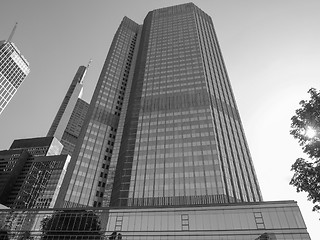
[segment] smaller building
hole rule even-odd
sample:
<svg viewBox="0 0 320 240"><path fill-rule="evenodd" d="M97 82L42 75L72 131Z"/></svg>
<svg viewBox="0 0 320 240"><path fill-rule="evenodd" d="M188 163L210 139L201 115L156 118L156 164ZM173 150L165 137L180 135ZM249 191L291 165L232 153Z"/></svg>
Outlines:
<svg viewBox="0 0 320 240"><path fill-rule="evenodd" d="M223 204L196 206L190 206L147 208L110 209L106 231L109 232L120 232L124 236L129 236L122 239L179 239L202 240L206 239L215 240L244 240L267 239L290 239L309 240L310 238L300 211L295 201L273 201L269 202Z"/></svg>
<svg viewBox="0 0 320 240"><path fill-rule="evenodd" d="M22 149L16 150L8 150L0 151L0 203L5 205L13 202L19 190L19 185L22 185L23 179L20 180L19 176L23 171L27 160L30 155L27 151Z"/></svg>
<svg viewBox="0 0 320 240"><path fill-rule="evenodd" d="M297 240L311 240L296 201L277 201L275 202L237 203L200 206L159 207L121 208L96 208L60 209L56 208L52 209L22 210L0 210L0 220L1 228L6 236L12 239L19 239L26 234L32 239L53 239L57 240L74 239L102 239L143 240L248 240L282 240L286 239Z"/></svg>
<svg viewBox="0 0 320 240"><path fill-rule="evenodd" d="M0 203L12 208L18 209L31 208L39 208L53 207L55 202L70 159L70 155L60 155L63 146L58 140L53 137L45 137L41 138L20 139L14 141L9 150L0 151Z"/></svg>
<svg viewBox="0 0 320 240"><path fill-rule="evenodd" d="M21 54L17 47L12 42L3 40L5 41L0 41L0 115L4 109L7 105L16 92L19 87L30 72L29 64L27 60Z"/></svg>
<svg viewBox="0 0 320 240"><path fill-rule="evenodd" d="M22 185L12 206L14 208L43 208L54 207L56 200L58 194L60 189L63 178L64 178L67 166L70 160L70 155L58 155L56 156L45 156L35 157L33 162L29 170L26 175L25 180Z"/></svg>

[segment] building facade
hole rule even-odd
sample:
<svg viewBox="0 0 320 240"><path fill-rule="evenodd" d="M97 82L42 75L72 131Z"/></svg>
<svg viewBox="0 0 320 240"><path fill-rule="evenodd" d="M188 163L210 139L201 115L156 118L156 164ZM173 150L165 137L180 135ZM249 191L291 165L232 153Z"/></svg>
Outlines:
<svg viewBox="0 0 320 240"><path fill-rule="evenodd" d="M115 35L102 70L69 164L64 177L59 180L59 189L54 196L55 208L37 209L0 210L0 237L7 239L112 239L178 240L182 239L257 240L281 240L290 239L311 240L296 201L263 202L259 186L235 101L211 18L192 3L150 11L141 26L125 16ZM61 121L69 105L67 95L48 134L58 133L63 138L68 121ZM9 150L32 154L40 150L32 148L31 143L16 142ZM35 176L43 171L44 166L30 175ZM47 198L38 198L37 203L45 202ZM61 122L65 123L62 131L58 131ZM17 165L16 172L22 167Z"/></svg>
<svg viewBox="0 0 320 240"><path fill-rule="evenodd" d="M195 206L191 208L186 206L159 208L140 208L132 207L125 209L110 209L106 229L110 233L114 231L123 235L122 239L179 239L185 239L192 240L196 239L225 240L259 240L310 239L304 222L296 202L292 201L279 201L275 202L267 202L241 203Z"/></svg>
<svg viewBox="0 0 320 240"><path fill-rule="evenodd" d="M25 58L21 54L17 47L12 42L8 41L0 41L0 115L4 109L7 105L16 92L19 87L22 83L30 71L29 64Z"/></svg>
<svg viewBox="0 0 320 240"><path fill-rule="evenodd" d="M42 138L20 139L14 141L9 150L0 151L0 203L14 209L39 208L54 207L56 199L70 159L69 155L60 155L62 149L62 145L55 137L46 137Z"/></svg>
<svg viewBox="0 0 320 240"><path fill-rule="evenodd" d="M79 145L72 157L73 171L65 198L64 206L144 206L248 202L262 201L262 198L237 108L218 43L211 18L192 3L150 11L142 26L125 17L117 30L96 87L88 112L88 118L83 126L85 130L80 137Z"/></svg>
<svg viewBox="0 0 320 240"><path fill-rule="evenodd" d="M137 63L132 80L131 92L127 96L128 103L124 105L120 118L124 125L119 124L107 184L113 188L110 195L110 189L105 190L105 205L117 206L144 206L198 204L242 202L253 202L262 200L261 194L240 119L211 18L192 3L155 10L149 13L145 19L143 24L137 59Z"/></svg>
<svg viewBox="0 0 320 240"><path fill-rule="evenodd" d="M62 206L67 207L94 206L101 206L108 173L109 165L111 158L118 124L126 91L127 86L132 79L133 70L137 51L137 39L138 35L137 31L140 31L141 27L128 18L124 18L116 34L104 65L95 90L88 110L87 117L84 122L83 129L79 137L78 143L72 156L68 172L66 176L64 186L66 187L63 199Z"/></svg>
<svg viewBox="0 0 320 240"><path fill-rule="evenodd" d="M67 125L63 133L62 137L60 141L63 145L63 148L61 154L67 154L71 156L74 150L84 122L89 106L89 104L83 100L79 98L78 98L70 117Z"/></svg>
<svg viewBox="0 0 320 240"><path fill-rule="evenodd" d="M26 150L21 149L19 150L8 150L0 151L0 203L10 205L7 203L13 203L15 198L22 184L23 180L22 180L21 184L16 184L16 180L17 181L27 160L30 155Z"/></svg>
<svg viewBox="0 0 320 240"><path fill-rule="evenodd" d="M144 208L135 207L125 208L106 208L50 209L28 209L20 210L0 209L0 238L5 239L62 239L92 239L101 240L105 239L140 240L158 240L162 239L171 240L279 240L310 240L301 213L295 201L279 201L273 202L239 203L198 206L191 208L186 206L172 207Z"/></svg>
<svg viewBox="0 0 320 240"><path fill-rule="evenodd" d="M78 138L85 118L88 110L89 104L81 99L83 88L83 81L85 77L88 67L80 66L77 71L61 104L50 128L47 134L47 137L52 136L56 137L63 145L63 148L61 154L68 154L71 156L75 147Z"/></svg>

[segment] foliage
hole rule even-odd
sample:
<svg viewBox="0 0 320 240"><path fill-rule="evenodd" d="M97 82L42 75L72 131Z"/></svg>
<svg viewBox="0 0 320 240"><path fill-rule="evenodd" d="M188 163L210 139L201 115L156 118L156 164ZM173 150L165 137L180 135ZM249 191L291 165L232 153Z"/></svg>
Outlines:
<svg viewBox="0 0 320 240"><path fill-rule="evenodd" d="M307 161L301 158L298 158L294 164L292 165L292 169L295 173L290 182L290 184L296 186L297 190L297 192L299 192L303 191L308 193L308 200L312 201L315 204L313 208L313 211L319 211L320 209L320 204L319 206L320 200L320 164L315 164Z"/></svg>
<svg viewBox="0 0 320 240"><path fill-rule="evenodd" d="M257 238L254 240L269 240L276 239L275 234L273 233L264 233Z"/></svg>
<svg viewBox="0 0 320 240"><path fill-rule="evenodd" d="M51 240L67 238L71 240L80 239L100 239L102 234L100 230L101 230L99 218L96 214L91 211L81 210L65 210L61 211L56 211L53 215L42 220L42 239L47 240Z"/></svg>
<svg viewBox="0 0 320 240"><path fill-rule="evenodd" d="M303 191L308 193L308 199L314 203L313 211L320 211L320 92L313 88L312 88L307 92L311 95L309 100L304 100L300 102L300 108L296 110L296 114L291 119L291 127L290 134L297 139L302 148L303 152L311 159L307 160L299 157L292 166L291 170L295 172L290 182L290 184L296 187L297 192ZM316 132L315 136L311 137L306 133L309 128Z"/></svg>
<svg viewBox="0 0 320 240"><path fill-rule="evenodd" d="M115 230L109 237L108 239L111 240L121 240L122 238L122 234L120 233L117 234L117 232Z"/></svg>

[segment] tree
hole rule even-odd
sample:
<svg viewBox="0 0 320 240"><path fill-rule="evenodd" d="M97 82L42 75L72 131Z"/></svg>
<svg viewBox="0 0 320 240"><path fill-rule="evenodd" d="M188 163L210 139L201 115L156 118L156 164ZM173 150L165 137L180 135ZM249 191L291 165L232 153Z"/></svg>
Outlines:
<svg viewBox="0 0 320 240"><path fill-rule="evenodd" d="M61 211L56 211L53 215L42 220L42 240L53 240L67 238L71 240L82 239L98 239L102 238L102 236L99 218L95 213L91 211L81 210L65 210Z"/></svg>
<svg viewBox="0 0 320 240"><path fill-rule="evenodd" d="M276 239L276 237L274 233L264 233L257 238L254 240L271 240Z"/></svg>
<svg viewBox="0 0 320 240"><path fill-rule="evenodd" d="M20 235L19 240L23 240L32 239L30 231L27 231L23 232L21 236Z"/></svg>
<svg viewBox="0 0 320 240"><path fill-rule="evenodd" d="M116 231L112 232L113 233L109 236L109 240L121 240L122 238L122 234L120 233L116 234L118 233Z"/></svg>
<svg viewBox="0 0 320 240"><path fill-rule="evenodd" d="M309 157L308 161L302 158L298 158L292 166L291 170L295 172L290 182L290 184L296 187L297 192L308 192L308 199L314 203L313 211L320 211L320 92L313 88L312 88L307 92L311 95L309 100L303 100L299 103L301 107L296 110L296 114L291 119L291 127L290 134L297 139L302 148L303 152Z"/></svg>

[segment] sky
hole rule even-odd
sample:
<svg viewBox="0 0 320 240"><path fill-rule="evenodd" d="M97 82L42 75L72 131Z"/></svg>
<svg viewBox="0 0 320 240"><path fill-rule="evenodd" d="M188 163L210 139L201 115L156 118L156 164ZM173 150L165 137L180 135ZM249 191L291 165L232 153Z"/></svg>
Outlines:
<svg viewBox="0 0 320 240"><path fill-rule="evenodd" d="M307 91L312 87L319 89L320 71L320 1L314 0L199 0L194 3L212 17L237 103L262 192L265 201L286 200L293 200L297 201L312 239L320 239L320 234L318 230L320 214L312 212L312 203L308 201L306 193L296 193L295 188L288 184L292 176L291 166L298 157L304 157L301 148L289 133L291 119L299 105L300 100L309 98ZM8 149L15 139L45 136L69 86L78 67L87 64L89 60L93 60L85 80L83 99L89 103L113 37L123 17L126 16L140 24L148 12L155 9L187 2L179 0L119 0L115 1L99 0L90 1L78 0L30 0L26 1L12 0L1 0L0 11L0 40L8 39L15 22L19 22L13 40L30 64L31 72L0 116L0 150Z"/></svg>

